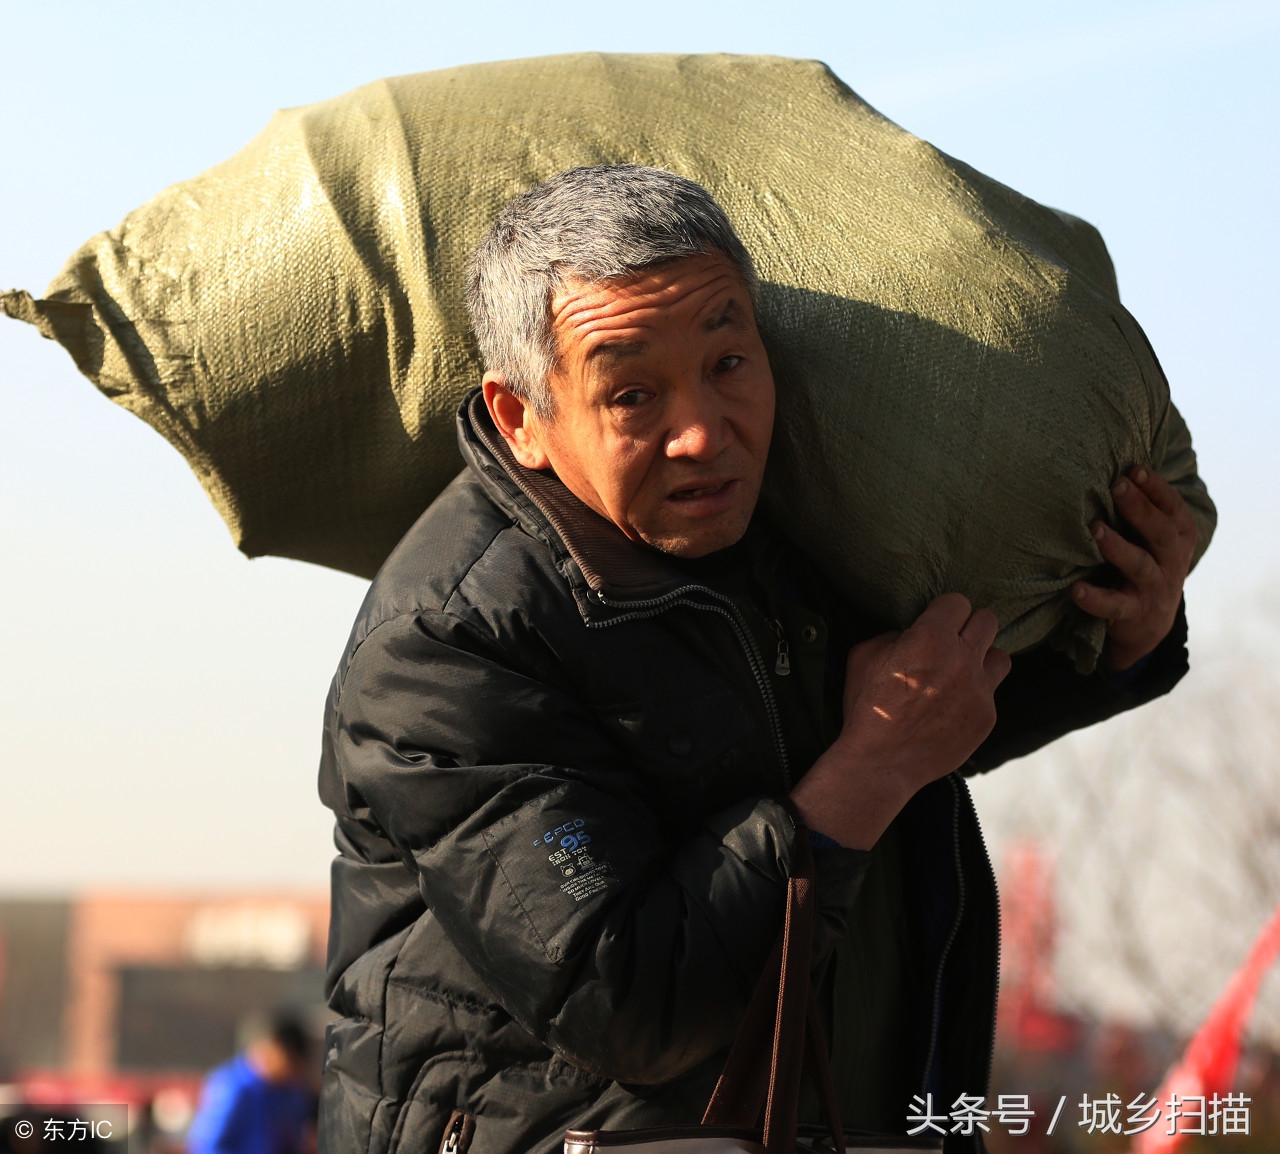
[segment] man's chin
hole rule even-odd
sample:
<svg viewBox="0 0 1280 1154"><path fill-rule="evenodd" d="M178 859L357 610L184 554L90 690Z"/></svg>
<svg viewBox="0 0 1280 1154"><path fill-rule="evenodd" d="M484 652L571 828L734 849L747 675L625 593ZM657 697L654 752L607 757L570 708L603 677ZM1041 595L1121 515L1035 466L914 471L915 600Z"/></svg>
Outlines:
<svg viewBox="0 0 1280 1154"><path fill-rule="evenodd" d="M750 522L752 510L734 512L732 516L714 519L716 523L674 527L663 526L661 530L647 531L642 528L638 530L642 539L652 547L672 556L693 560L701 558L730 547L742 539Z"/></svg>

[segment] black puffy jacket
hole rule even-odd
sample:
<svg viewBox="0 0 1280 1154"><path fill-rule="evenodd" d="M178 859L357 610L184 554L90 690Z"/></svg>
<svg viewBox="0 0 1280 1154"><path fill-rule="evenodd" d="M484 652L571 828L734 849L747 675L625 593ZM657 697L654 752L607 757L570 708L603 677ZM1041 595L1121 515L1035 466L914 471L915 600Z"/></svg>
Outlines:
<svg viewBox="0 0 1280 1154"><path fill-rule="evenodd" d="M791 766L768 667L738 607L590 512L552 477L516 465L474 392L459 413L459 441L468 466L405 536L370 588L332 686L326 717L319 789L337 818L328 979L331 1005L341 1018L328 1029L321 1111L323 1154L434 1154L455 1109L475 1116L472 1154L550 1154L567 1128L628 1128L699 1119L752 988L778 932L796 832L780 798L805 766ZM994 883L964 780L956 773L921 792L899 819L913 917L922 923L918 1016L904 1027L917 1089L932 1087L949 1103L958 1092L983 1093L989 1073L998 930ZM1000 725L969 769L983 769L1169 689L1186 667L1179 634L1128 690L1074 673L1055 653L1019 658L1002 692ZM820 919L815 949L819 967L844 933L869 855L836 847L818 851ZM825 639L833 607L808 600L787 610Z"/></svg>

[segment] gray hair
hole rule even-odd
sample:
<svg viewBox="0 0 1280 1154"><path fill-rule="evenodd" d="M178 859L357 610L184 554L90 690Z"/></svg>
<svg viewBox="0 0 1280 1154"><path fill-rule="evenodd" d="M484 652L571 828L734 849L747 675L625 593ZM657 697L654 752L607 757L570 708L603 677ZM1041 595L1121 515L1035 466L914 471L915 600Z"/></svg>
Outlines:
<svg viewBox="0 0 1280 1154"><path fill-rule="evenodd" d="M700 184L662 169L629 165L603 165L568 169L520 195L502 209L469 262L466 279L466 303L486 370L502 373L507 387L546 419L555 411L548 378L558 356L549 308L552 296L567 278L597 283L627 277L646 269L699 254L719 252L733 262L756 301L760 285L753 261L721 208Z"/></svg>

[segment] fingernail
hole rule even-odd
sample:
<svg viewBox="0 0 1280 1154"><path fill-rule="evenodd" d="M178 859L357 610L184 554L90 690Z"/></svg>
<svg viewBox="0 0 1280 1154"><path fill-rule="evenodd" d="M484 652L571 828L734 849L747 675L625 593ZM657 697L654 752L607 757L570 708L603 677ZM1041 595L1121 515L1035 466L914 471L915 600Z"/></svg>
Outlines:
<svg viewBox="0 0 1280 1154"><path fill-rule="evenodd" d="M1099 522L1094 524L1091 528L1092 535L1096 540L1100 541L1104 538L1107 531L1105 525Z"/></svg>
<svg viewBox="0 0 1280 1154"><path fill-rule="evenodd" d="M1127 492L1130 486L1128 480L1122 477L1116 484L1113 490L1116 494L1121 495Z"/></svg>
<svg viewBox="0 0 1280 1154"><path fill-rule="evenodd" d="M1081 601L1085 599L1087 595L1087 591L1082 585L1078 585L1073 588L1072 592L1075 599Z"/></svg>
<svg viewBox="0 0 1280 1154"><path fill-rule="evenodd" d="M1138 484L1145 484L1148 478L1148 471L1144 468L1140 468L1135 475L1135 479Z"/></svg>

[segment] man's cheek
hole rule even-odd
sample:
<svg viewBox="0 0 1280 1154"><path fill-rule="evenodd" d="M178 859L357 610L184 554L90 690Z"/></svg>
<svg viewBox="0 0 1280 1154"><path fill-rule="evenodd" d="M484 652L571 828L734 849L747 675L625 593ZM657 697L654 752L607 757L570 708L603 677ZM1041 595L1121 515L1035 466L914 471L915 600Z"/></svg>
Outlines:
<svg viewBox="0 0 1280 1154"><path fill-rule="evenodd" d="M623 505L638 515L654 516L662 510L669 487L667 475L660 461L635 455L618 462L616 482Z"/></svg>

